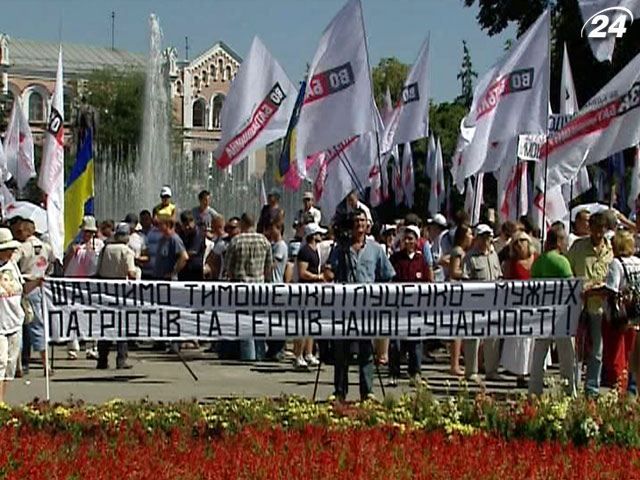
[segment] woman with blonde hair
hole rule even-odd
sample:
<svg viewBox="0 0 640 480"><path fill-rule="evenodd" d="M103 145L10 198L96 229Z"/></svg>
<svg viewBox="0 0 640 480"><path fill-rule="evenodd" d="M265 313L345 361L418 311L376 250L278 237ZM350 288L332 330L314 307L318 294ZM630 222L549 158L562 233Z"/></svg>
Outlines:
<svg viewBox="0 0 640 480"><path fill-rule="evenodd" d="M605 282L605 289L608 294L609 306L602 326L603 344L603 359L602 384L608 386L618 385L621 390L626 390L629 370L638 378L638 371L640 367L640 346L637 341L637 326L630 323L622 324L616 324L612 314L612 308L618 295L631 289L640 292L640 259L634 255L635 245L635 238L628 230L618 230L612 240L614 259L610 265Z"/></svg>
<svg viewBox="0 0 640 480"><path fill-rule="evenodd" d="M513 236L509 245L509 257L503 264L504 279L517 280L529 280L531 276L531 268L537 256L531 237L523 231L517 231ZM505 369L517 375L517 387L522 388L526 387L524 376L530 373L534 342L534 338L507 338L504 342L502 357L502 362Z"/></svg>

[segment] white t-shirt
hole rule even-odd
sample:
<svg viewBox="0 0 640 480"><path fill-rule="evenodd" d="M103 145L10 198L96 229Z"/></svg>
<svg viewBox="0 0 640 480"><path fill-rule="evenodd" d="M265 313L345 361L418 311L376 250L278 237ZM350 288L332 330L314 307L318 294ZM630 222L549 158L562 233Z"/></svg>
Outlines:
<svg viewBox="0 0 640 480"><path fill-rule="evenodd" d="M19 269L14 261L11 260L0 267L0 334L5 335L14 333L21 329L23 324L25 315L21 303L24 281Z"/></svg>
<svg viewBox="0 0 640 480"><path fill-rule="evenodd" d="M104 246L104 242L97 238L95 238L86 243L79 244L76 252L72 256L65 271L65 276L72 277L80 277L85 278L94 276L97 272L98 258L101 251ZM75 247L71 246L72 250Z"/></svg>
<svg viewBox="0 0 640 480"><path fill-rule="evenodd" d="M627 287L627 276L634 285L640 285L640 258L633 256L629 257L619 257L614 259L609 266L609 268L605 282L606 287L610 290L615 292L619 292ZM624 268L621 262L621 260L624 264Z"/></svg>
<svg viewBox="0 0 640 480"><path fill-rule="evenodd" d="M136 259L142 256L142 252L146 249L146 235L142 232L133 232L129 237L128 245L133 251Z"/></svg>

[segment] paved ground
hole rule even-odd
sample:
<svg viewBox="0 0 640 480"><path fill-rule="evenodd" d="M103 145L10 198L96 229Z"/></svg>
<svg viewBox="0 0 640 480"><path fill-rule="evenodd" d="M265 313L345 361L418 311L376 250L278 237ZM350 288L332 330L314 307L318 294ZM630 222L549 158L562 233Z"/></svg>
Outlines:
<svg viewBox="0 0 640 480"><path fill-rule="evenodd" d="M307 372L294 370L290 361L247 363L216 360L215 355L199 350L182 351L198 380L194 380L177 356L148 350L130 351L129 363L134 367L130 370L95 370L95 361L86 360L82 357L75 361L66 360L66 348L56 347L54 363L55 373L51 378L50 397L52 401L82 400L91 403L103 402L113 398L132 399L148 399L156 401L172 401L182 399L194 399L205 402L222 397L272 397L284 394L294 394L310 398L313 394L316 370ZM442 350L435 353L437 359L427 361L423 366L423 374L435 394L443 396L453 394L461 388L458 377L449 376L446 352ZM45 384L42 366L33 364L30 374L11 383L5 400L12 404L18 404L45 397ZM506 375L503 381L486 383L488 391L499 397L526 390L516 388L515 377ZM333 366L323 366L320 373L317 400L325 400L332 392ZM397 388L388 387L388 377L385 369L381 373L386 394L397 396L402 392L411 390L407 378L402 378ZM357 366L351 366L349 399L358 399L358 379ZM383 398L379 381L376 377L374 393L379 398ZM479 389L475 385L468 390L475 393ZM115 363L114 352L109 360Z"/></svg>

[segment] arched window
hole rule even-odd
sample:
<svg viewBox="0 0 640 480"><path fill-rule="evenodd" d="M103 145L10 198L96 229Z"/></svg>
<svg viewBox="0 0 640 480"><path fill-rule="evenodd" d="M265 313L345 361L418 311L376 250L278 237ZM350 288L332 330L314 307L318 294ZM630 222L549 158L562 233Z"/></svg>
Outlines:
<svg viewBox="0 0 640 480"><path fill-rule="evenodd" d="M207 76L207 72L208 71L204 70L202 72L202 83L206 85L208 82Z"/></svg>
<svg viewBox="0 0 640 480"><path fill-rule="evenodd" d="M178 95L182 95L182 82L179 80L178 79L175 83L175 88L176 92Z"/></svg>
<svg viewBox="0 0 640 480"><path fill-rule="evenodd" d="M228 65L226 66L225 75L225 80L229 80L229 82L232 78L232 70L230 65Z"/></svg>
<svg viewBox="0 0 640 480"><path fill-rule="evenodd" d="M213 82L217 81L217 73L216 66L213 64L211 64L210 67L210 73L211 79Z"/></svg>
<svg viewBox="0 0 640 480"><path fill-rule="evenodd" d="M44 100L41 94L36 91L31 91L29 98L29 105L28 112L29 121L34 122L44 122Z"/></svg>
<svg viewBox="0 0 640 480"><path fill-rule="evenodd" d="M224 81L224 70L223 59L219 58L221 59L218 59L218 76L221 81Z"/></svg>
<svg viewBox="0 0 640 480"><path fill-rule="evenodd" d="M225 97L221 94L219 94L214 97L212 105L213 129L220 129L221 127L220 120L220 116Z"/></svg>
<svg viewBox="0 0 640 480"><path fill-rule="evenodd" d="M203 99L199 99L194 102L192 110L193 121L192 123L194 128L200 127L201 128L205 127L206 123L206 108L205 103Z"/></svg>
<svg viewBox="0 0 640 480"><path fill-rule="evenodd" d="M193 85L194 89L199 90L200 86L200 83L199 78L196 74L193 78Z"/></svg>

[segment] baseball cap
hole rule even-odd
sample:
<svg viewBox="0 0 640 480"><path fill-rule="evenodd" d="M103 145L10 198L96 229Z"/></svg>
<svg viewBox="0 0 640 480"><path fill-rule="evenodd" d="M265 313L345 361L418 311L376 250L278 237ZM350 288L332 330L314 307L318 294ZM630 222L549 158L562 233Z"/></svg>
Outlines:
<svg viewBox="0 0 640 480"><path fill-rule="evenodd" d="M125 222L121 222L116 225L115 232L115 236L128 236L130 232L131 224Z"/></svg>
<svg viewBox="0 0 640 480"><path fill-rule="evenodd" d="M381 232L383 234L393 231L397 230L397 226L394 224L385 224L382 229Z"/></svg>
<svg viewBox="0 0 640 480"><path fill-rule="evenodd" d="M167 197L165 196L172 197L172 192L170 187L168 186L164 186L161 188L160 195L162 197Z"/></svg>
<svg viewBox="0 0 640 480"><path fill-rule="evenodd" d="M312 192L308 191L304 193L303 198L304 200L309 199L313 200L314 198L314 196Z"/></svg>
<svg viewBox="0 0 640 480"><path fill-rule="evenodd" d="M138 224L138 216L134 213L130 213L126 215L123 221L124 222L131 225L135 225L134 226Z"/></svg>
<svg viewBox="0 0 640 480"><path fill-rule="evenodd" d="M280 190L276 188L272 188L268 193L268 196L275 196L279 198L280 198L281 195Z"/></svg>
<svg viewBox="0 0 640 480"><path fill-rule="evenodd" d="M479 236L484 235L488 235L493 236L494 234L493 229L489 226L485 224L479 224L476 228L476 235Z"/></svg>
<svg viewBox="0 0 640 480"><path fill-rule="evenodd" d="M428 220L428 223L433 224L435 224L443 228L448 228L448 223L443 214L437 213L432 218Z"/></svg>
<svg viewBox="0 0 640 480"><path fill-rule="evenodd" d="M305 238L317 234L324 234L328 231L317 224L315 223L310 223L305 226L304 230L304 234Z"/></svg>
<svg viewBox="0 0 640 480"><path fill-rule="evenodd" d="M409 225L411 226L406 226L404 230L406 232L404 233L409 232L413 233L416 237L416 238L420 238L420 230L417 226L413 225Z"/></svg>

